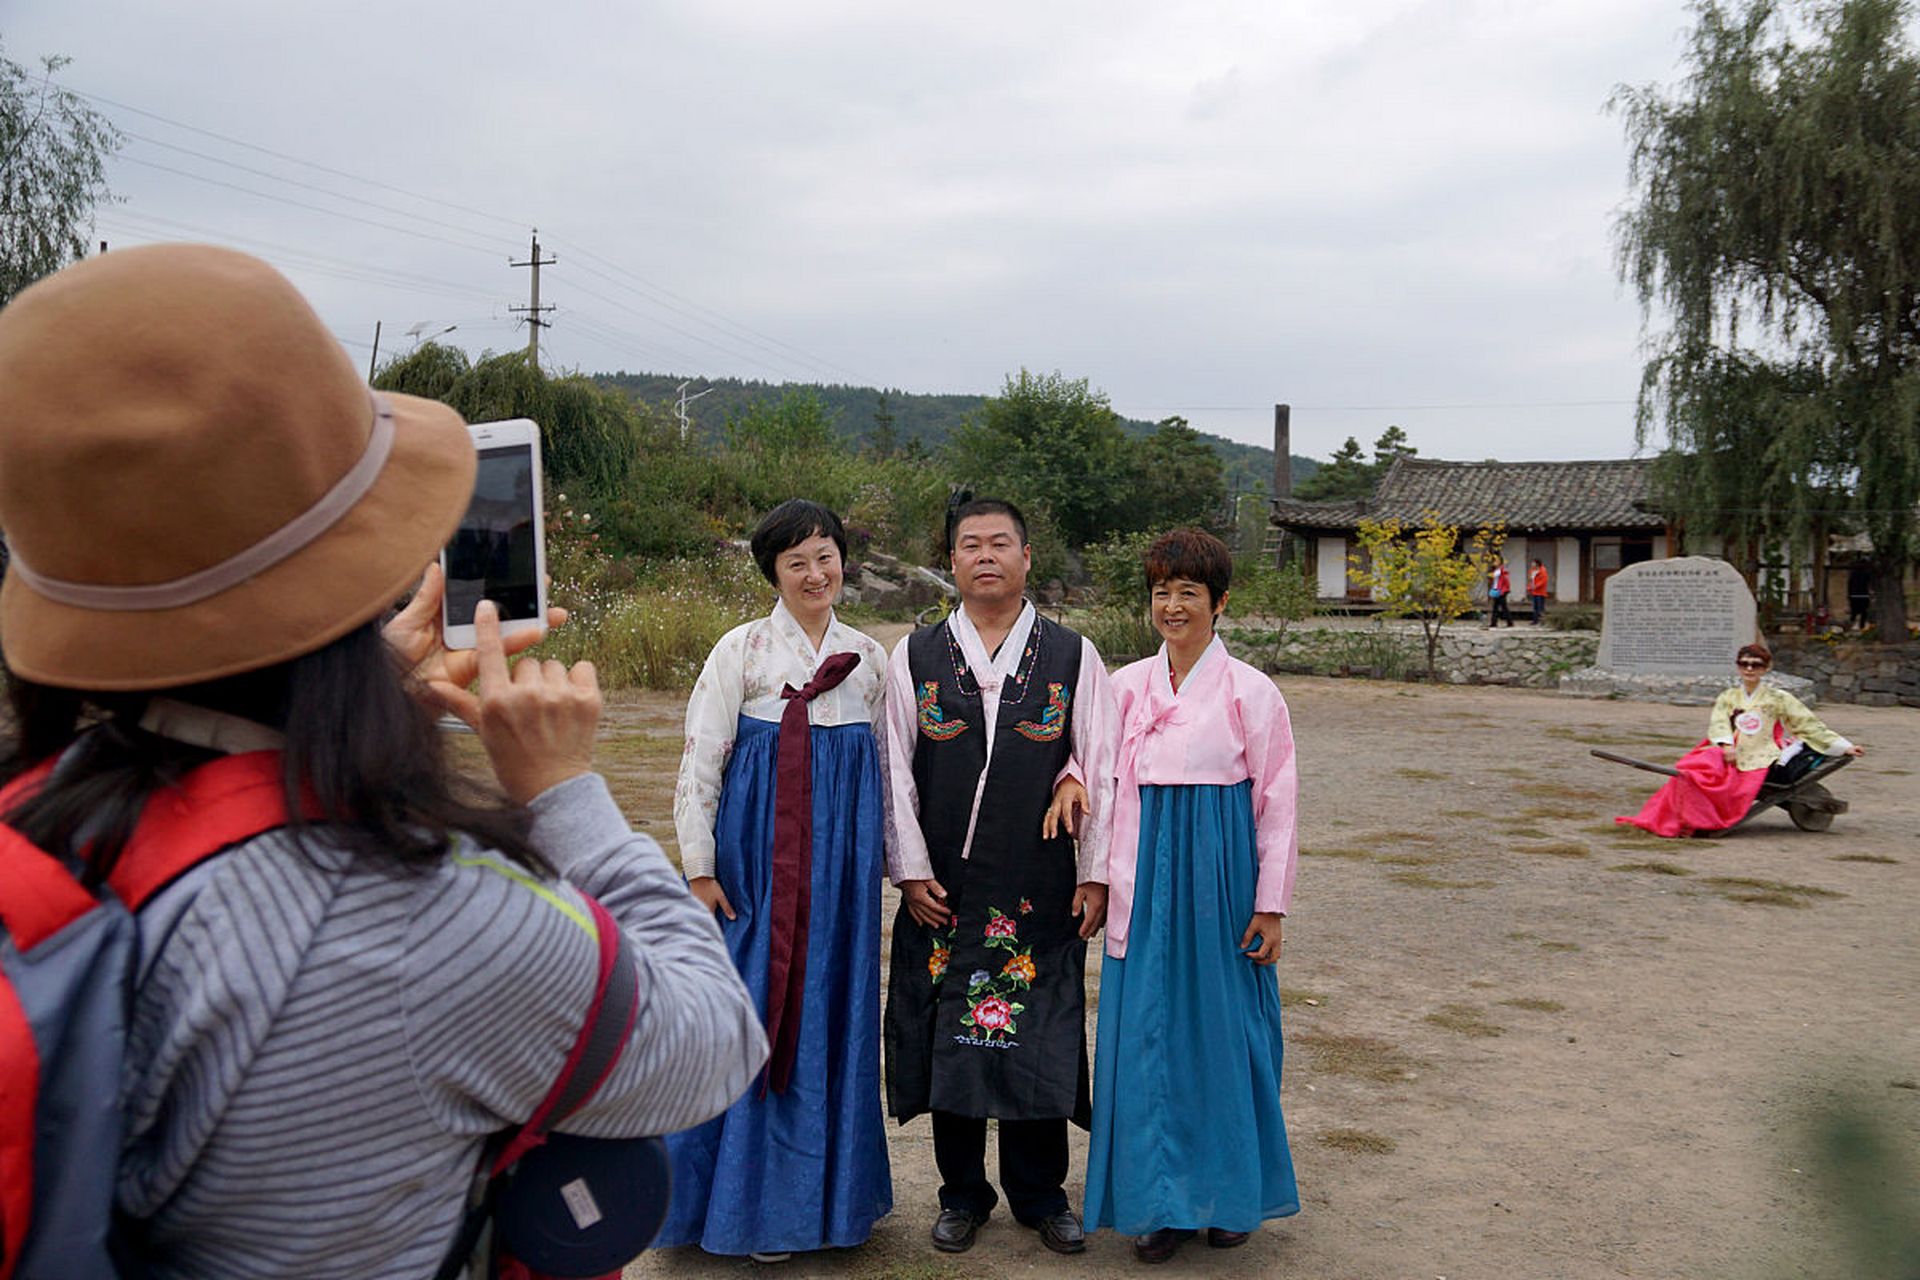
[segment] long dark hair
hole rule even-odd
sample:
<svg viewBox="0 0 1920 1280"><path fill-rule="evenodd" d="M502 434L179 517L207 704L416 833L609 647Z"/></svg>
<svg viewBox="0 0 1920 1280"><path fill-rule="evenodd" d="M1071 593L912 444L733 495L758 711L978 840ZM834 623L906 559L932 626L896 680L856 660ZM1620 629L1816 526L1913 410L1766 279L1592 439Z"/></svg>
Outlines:
<svg viewBox="0 0 1920 1280"><path fill-rule="evenodd" d="M285 733L282 774L293 836L304 846L324 827L324 841L394 871L424 871L443 861L452 837L459 832L531 869L551 874L552 867L528 840L531 817L453 769L433 719L412 696L376 622L367 624L316 651L271 668L189 688L143 693L80 692L12 678L9 691L13 715L10 739L0 744L0 784L69 749L75 754L49 782L3 817L35 846L79 869L84 883L96 887L108 877L152 792L175 783L217 753L159 736L138 726L149 699L158 695L250 719ZM302 792L318 804L317 819L302 817Z"/></svg>

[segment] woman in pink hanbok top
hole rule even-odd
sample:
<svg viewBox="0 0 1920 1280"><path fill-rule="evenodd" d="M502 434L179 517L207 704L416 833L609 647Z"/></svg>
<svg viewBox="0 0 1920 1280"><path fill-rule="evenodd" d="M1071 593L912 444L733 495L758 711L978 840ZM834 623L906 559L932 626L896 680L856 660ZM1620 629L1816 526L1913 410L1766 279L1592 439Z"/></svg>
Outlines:
<svg viewBox="0 0 1920 1280"><path fill-rule="evenodd" d="M1197 530L1174 530L1155 541L1145 560L1154 626L1165 642L1157 655L1119 670L1112 679L1122 727L1109 871L1108 940L1102 974L1086 1206L1088 1227L1111 1227L1135 1236L1135 1253L1142 1261L1161 1262L1203 1227L1213 1247L1238 1246L1264 1220L1296 1213L1299 1204L1279 1097L1283 1050L1280 1000L1274 973L1297 863L1295 761L1287 707L1270 678L1229 655L1213 631L1231 576L1231 553L1216 537Z"/></svg>

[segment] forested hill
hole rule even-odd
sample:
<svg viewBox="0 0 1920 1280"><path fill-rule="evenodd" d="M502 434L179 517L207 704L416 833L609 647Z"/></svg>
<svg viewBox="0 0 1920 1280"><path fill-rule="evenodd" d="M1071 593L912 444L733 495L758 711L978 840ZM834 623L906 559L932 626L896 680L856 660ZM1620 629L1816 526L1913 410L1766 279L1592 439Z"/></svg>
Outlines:
<svg viewBox="0 0 1920 1280"><path fill-rule="evenodd" d="M698 379L688 389L690 393L712 389L688 404L688 417L701 438L718 440L727 421L743 414L754 403L776 404L787 392L813 393L827 406L842 437L861 444L906 447L911 441L930 451L937 449L964 417L978 408L986 397L978 395L926 394L838 384L771 383L730 379ZM1221 458L1225 482L1230 491L1265 490L1271 478L1272 450L1201 432L1201 436ZM594 375L595 380L648 404L671 408L677 402L681 377L624 372ZM1293 479L1296 484L1310 476L1319 465L1314 459L1293 456ZM1154 431L1155 423L1121 418L1122 428L1131 435L1144 436Z"/></svg>

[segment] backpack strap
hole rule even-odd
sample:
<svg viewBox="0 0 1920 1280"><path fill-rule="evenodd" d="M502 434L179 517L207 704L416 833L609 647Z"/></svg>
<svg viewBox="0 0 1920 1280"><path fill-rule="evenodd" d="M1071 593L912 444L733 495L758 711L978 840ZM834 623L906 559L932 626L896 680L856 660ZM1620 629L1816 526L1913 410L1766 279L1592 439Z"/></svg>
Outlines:
<svg viewBox="0 0 1920 1280"><path fill-rule="evenodd" d="M585 1104L599 1088L621 1055L637 1016L638 980L627 937L604 907L591 896L583 894L596 928L599 951L596 988L582 1028L558 1077L541 1103L493 1161L490 1177L500 1177L525 1153L542 1142L553 1126Z"/></svg>
<svg viewBox="0 0 1920 1280"><path fill-rule="evenodd" d="M282 753L274 749L223 756L193 769L177 786L158 789L151 795L134 832L108 878L108 884L129 910L136 912L159 891L212 854L289 823L282 773ZM317 817L317 804L307 795L302 806L306 817Z"/></svg>
<svg viewBox="0 0 1920 1280"><path fill-rule="evenodd" d="M497 1145L497 1154L483 1158L484 1181L433 1280L455 1280L465 1270L492 1213L499 1179L526 1153L544 1141L554 1125L586 1103L603 1083L621 1055L637 1017L640 987L629 940L608 911L593 896L582 894L595 925L598 947L596 987L583 1025L553 1085L525 1124Z"/></svg>
<svg viewBox="0 0 1920 1280"><path fill-rule="evenodd" d="M233 845L288 823L278 751L257 751L218 758L192 770L177 786L156 789L148 800L137 825L108 879L108 886L130 911L137 911L159 891L205 859ZM10 826L0 824L0 883L8 891L0 897L0 919L18 951L30 950L94 908L96 901L64 863L34 846ZM0 789L0 816L44 782L55 765L49 760ZM309 798L303 807L309 816L317 816L317 805Z"/></svg>

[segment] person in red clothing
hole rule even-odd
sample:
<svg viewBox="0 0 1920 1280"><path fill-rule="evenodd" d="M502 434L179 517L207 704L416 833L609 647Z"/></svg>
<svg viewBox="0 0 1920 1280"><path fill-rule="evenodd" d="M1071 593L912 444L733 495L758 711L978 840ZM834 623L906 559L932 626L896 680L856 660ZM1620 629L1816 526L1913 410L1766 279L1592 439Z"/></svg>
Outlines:
<svg viewBox="0 0 1920 1280"><path fill-rule="evenodd" d="M1534 557L1531 561L1528 577L1528 591L1532 612L1531 622L1534 626L1543 623L1549 587L1548 572L1542 560Z"/></svg>
<svg viewBox="0 0 1920 1280"><path fill-rule="evenodd" d="M1513 625L1509 604L1511 589L1511 578L1502 556L1494 554L1488 576L1489 598L1488 623L1488 628L1498 626L1503 617L1509 628Z"/></svg>

